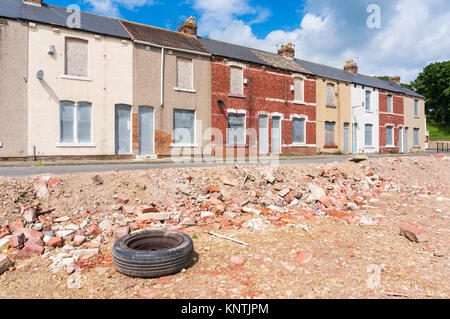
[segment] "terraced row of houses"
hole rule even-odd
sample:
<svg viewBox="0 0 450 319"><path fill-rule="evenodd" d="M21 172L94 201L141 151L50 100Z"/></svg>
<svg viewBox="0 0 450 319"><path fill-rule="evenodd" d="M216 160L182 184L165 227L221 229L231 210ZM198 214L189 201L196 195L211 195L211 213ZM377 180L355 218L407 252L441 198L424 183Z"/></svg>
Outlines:
<svg viewBox="0 0 450 319"><path fill-rule="evenodd" d="M358 67L351 59L340 69L296 59L294 47L289 43L272 53L197 36L197 24L193 17L182 23L177 32L127 21L81 12L75 12L37 0L1 0L0 5L0 159L84 158L120 158L163 157L181 153L220 156L240 154L262 156L271 154L308 155L319 153L396 153L417 152L425 149L426 121L424 110L424 97L401 86L399 76L387 81L358 73Z"/></svg>

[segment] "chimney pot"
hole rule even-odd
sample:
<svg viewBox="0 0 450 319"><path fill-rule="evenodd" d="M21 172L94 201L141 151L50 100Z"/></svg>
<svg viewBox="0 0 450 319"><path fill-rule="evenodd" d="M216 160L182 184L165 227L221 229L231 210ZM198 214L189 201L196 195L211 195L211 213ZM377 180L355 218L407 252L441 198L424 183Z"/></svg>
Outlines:
<svg viewBox="0 0 450 319"><path fill-rule="evenodd" d="M347 60L344 67L344 70L348 72L353 72L351 73L357 74L358 72L358 64L357 66L354 62L354 60Z"/></svg>
<svg viewBox="0 0 450 319"><path fill-rule="evenodd" d="M401 84L401 77L399 76L396 76L388 78L391 79L389 80L398 84Z"/></svg>
<svg viewBox="0 0 450 319"><path fill-rule="evenodd" d="M186 20L179 28L178 31L189 35L192 36L197 36L197 23L195 17L192 17L192 16Z"/></svg>
<svg viewBox="0 0 450 319"><path fill-rule="evenodd" d="M294 58L295 54L295 50L292 43L287 43L287 44L282 46L278 51L278 54L282 56L284 56L290 58Z"/></svg>

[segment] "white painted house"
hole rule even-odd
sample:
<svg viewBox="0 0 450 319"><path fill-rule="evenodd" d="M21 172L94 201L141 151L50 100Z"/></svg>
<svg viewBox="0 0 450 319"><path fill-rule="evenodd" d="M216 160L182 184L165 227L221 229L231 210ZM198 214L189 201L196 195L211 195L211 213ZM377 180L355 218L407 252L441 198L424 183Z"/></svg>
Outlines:
<svg viewBox="0 0 450 319"><path fill-rule="evenodd" d="M352 125L352 149L353 153L375 153L379 152L379 93L377 88L370 87L354 83L351 85Z"/></svg>

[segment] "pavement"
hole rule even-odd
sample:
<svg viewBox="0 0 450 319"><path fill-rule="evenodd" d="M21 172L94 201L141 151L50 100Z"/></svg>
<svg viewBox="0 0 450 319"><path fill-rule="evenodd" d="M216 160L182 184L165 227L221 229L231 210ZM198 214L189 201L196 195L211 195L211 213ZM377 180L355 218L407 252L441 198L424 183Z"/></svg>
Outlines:
<svg viewBox="0 0 450 319"><path fill-rule="evenodd" d="M118 171L175 168L208 167L239 164L252 165L259 165L276 164L278 161L284 164L317 164L338 162L337 163L348 161L352 156L344 155L318 155L316 156L284 156L277 158L265 158L261 159L257 162L239 161L227 162L223 161L217 162L210 161L194 162L187 160L184 162L174 162L171 158L159 159L110 160L77 160L67 161L10 162L0 162L0 176L9 177L21 177L45 174L61 175L75 173L86 173ZM422 156L430 156L429 152L424 153L385 155L376 154L366 155L372 158Z"/></svg>

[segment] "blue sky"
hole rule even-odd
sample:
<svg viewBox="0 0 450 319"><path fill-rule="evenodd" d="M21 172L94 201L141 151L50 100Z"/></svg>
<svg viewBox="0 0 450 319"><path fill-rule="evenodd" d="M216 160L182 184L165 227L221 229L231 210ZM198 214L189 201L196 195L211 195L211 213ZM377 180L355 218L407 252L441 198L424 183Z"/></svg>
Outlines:
<svg viewBox="0 0 450 319"><path fill-rule="evenodd" d="M357 58L360 73L375 75L401 75L402 82L409 83L428 63L450 59L450 2L446 0L288 0L281 1L265 0L178 0L44 0L45 3L66 7L75 3L84 11L101 14L175 30L177 22L181 23L191 15L198 19L199 35L269 51L276 52L276 47L287 42L293 42L296 48L296 57L341 68L348 58ZM367 12L368 6L375 3L380 10L380 28L368 28L367 21L374 11Z"/></svg>

